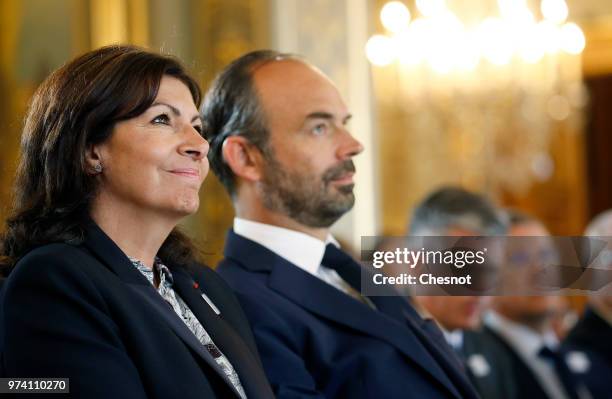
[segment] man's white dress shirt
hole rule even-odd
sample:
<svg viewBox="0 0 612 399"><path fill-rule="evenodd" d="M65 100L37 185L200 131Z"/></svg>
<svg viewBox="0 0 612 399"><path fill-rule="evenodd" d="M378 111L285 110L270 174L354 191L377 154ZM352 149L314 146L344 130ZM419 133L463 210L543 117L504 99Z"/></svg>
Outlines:
<svg viewBox="0 0 612 399"><path fill-rule="evenodd" d="M550 398L559 399L569 399L558 376L552 363L539 355L540 350L545 346L553 350L557 348L559 344L558 340L552 330L546 332L541 334L530 328L512 321L493 311L489 311L484 318L484 323L506 341L515 351L531 370L543 388Z"/></svg>
<svg viewBox="0 0 612 399"><path fill-rule="evenodd" d="M233 228L235 233L259 244L303 270L328 284L358 300L367 304L372 307L372 302L365 298L338 275L336 271L321 265L327 244L332 244L339 247L338 243L330 233L324 241L297 231L235 217Z"/></svg>

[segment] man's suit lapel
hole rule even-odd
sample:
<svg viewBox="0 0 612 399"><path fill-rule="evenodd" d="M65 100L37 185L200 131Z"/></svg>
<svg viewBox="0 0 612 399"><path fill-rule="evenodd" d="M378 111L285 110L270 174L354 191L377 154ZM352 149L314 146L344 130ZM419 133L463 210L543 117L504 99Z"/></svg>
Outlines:
<svg viewBox="0 0 612 399"><path fill-rule="evenodd" d="M142 274L135 268L127 257L115 243L96 225L92 222L86 232L86 238L84 244L99 261L111 270L136 294L145 301L172 330L193 352L207 363L226 383L238 398L239 394L213 358L169 305Z"/></svg>
<svg viewBox="0 0 612 399"><path fill-rule="evenodd" d="M427 347L429 352L439 363L451 378L467 392L474 391L465 374L458 370L464 371L464 366L459 358L448 344L441 331L432 319L423 320L405 298L400 296L393 288L385 286L378 287L382 296L374 296L370 298L379 311L394 319L402 324L408 324L423 344ZM327 260L336 263L335 269L357 290L361 291L362 281L372 281L373 274L348 255L333 247L329 247L330 253Z"/></svg>
<svg viewBox="0 0 612 399"><path fill-rule="evenodd" d="M440 362L448 361L448 357L441 352L429 338L418 328L413 320L405 318L404 323L372 310L366 305L354 299L296 267L290 264L280 267L275 267L270 275L269 282L270 288L276 291L299 305L320 316L339 323L378 338L387 342L395 347L438 380L451 392L457 396L462 397L441 367ZM427 347L431 352L424 351L423 346ZM444 367L449 371L454 373L457 371Z"/></svg>
<svg viewBox="0 0 612 399"><path fill-rule="evenodd" d="M435 357L456 385L460 387L465 397L470 397L474 398L478 397L476 389L468 377L467 371L463 362L457 353L448 344L446 340L440 331L433 332L426 324L435 324L434 320L421 321L420 325L417 321L409 319L409 323L418 324L420 328L414 328L413 330L427 348L430 353Z"/></svg>
<svg viewBox="0 0 612 399"><path fill-rule="evenodd" d="M267 379L257 359L241 338L223 318L223 313L217 315L201 295L204 291L219 309L223 309L221 300L210 295L210 290L206 290L207 281L198 281L202 291L194 286L194 282L190 275L180 270L173 270L174 281L176 290L205 328L215 344L228 359L235 369L248 398L266 398L274 396L267 383Z"/></svg>
<svg viewBox="0 0 612 399"><path fill-rule="evenodd" d="M225 373L222 371L212 356L178 316L174 311L155 290L152 286L148 287L140 285L131 284L128 286L157 312L161 319L165 321L179 338L194 352L208 364L226 383L239 398L239 395Z"/></svg>
<svg viewBox="0 0 612 399"><path fill-rule="evenodd" d="M399 296L391 287L379 287L379 289L387 289L386 296L374 296L370 298L380 311L402 324L408 324L412 331L453 381L456 385L461 387L463 392L473 397L477 395L475 389L467 376L464 365L459 357L447 342L441 331L432 319L425 320L421 318L406 298ZM370 273L365 269L361 269L361 267L356 261L352 260L352 267L356 269L354 273L360 274L359 279L361 282L361 272ZM371 281L371 275L368 280Z"/></svg>
<svg viewBox="0 0 612 399"><path fill-rule="evenodd" d="M411 332L407 325L371 309L366 305L341 292L330 285L311 275L260 245L230 231L226 243L225 256L254 271L269 271L268 285L271 289L318 316L341 324L387 342L395 347L406 356L441 383L456 397L462 397L446 374L428 352L423 349L423 345Z"/></svg>

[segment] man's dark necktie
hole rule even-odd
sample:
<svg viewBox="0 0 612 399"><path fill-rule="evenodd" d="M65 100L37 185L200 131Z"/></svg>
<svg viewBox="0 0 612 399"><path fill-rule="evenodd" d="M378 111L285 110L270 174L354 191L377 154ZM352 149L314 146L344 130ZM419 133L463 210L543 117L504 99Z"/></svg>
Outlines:
<svg viewBox="0 0 612 399"><path fill-rule="evenodd" d="M368 296L378 310L397 321L406 323L409 319L414 328L421 331L415 331L420 340L434 357L439 361L442 368L447 369L446 364L455 370L459 370L459 374L464 373L464 367L461 361L447 343L441 331L432 319L423 320L406 300L398 295L391 287L385 287L389 290L382 296ZM332 244L327 244L322 263L325 266L336 271L338 275L357 291L361 293L361 273L371 273L366 269L362 268L353 258ZM465 381L459 383L463 385L470 383L465 375ZM470 385L467 389L473 393L473 389Z"/></svg>
<svg viewBox="0 0 612 399"><path fill-rule="evenodd" d="M427 319L423 320L410 306L405 299L397 296L397 293L390 288L386 287L389 290L384 294L387 296L367 296L375 305L377 309L391 317L401 320L408 317L424 331L433 338L442 342L446 343L443 333L432 319ZM336 271L338 275L356 290L361 293L361 273L369 273L368 269L363 269L353 258L332 244L327 244L322 263L323 265Z"/></svg>
<svg viewBox="0 0 612 399"><path fill-rule="evenodd" d="M404 298L398 296L396 291L389 287L380 287L378 289L388 289L384 296L367 296L379 311L396 320L401 322L409 318L416 327L421 329L426 335L430 337L439 350L445 351L460 369L464 367L462 362L448 344L442 332L433 319L422 319ZM336 271L340 277L353 287L356 291L361 292L361 273L371 273L366 269L362 268L354 259L343 251L332 244L327 244L323 259L321 263L325 266Z"/></svg>
<svg viewBox="0 0 612 399"><path fill-rule="evenodd" d="M325 252L321 264L330 269L335 270L337 274L359 293L361 293L361 276L362 268L353 258L332 244L327 244ZM374 303L377 309L386 314L392 317L396 317L403 318L403 312L401 299L393 296L395 292L389 291L390 297L376 296L366 297Z"/></svg>

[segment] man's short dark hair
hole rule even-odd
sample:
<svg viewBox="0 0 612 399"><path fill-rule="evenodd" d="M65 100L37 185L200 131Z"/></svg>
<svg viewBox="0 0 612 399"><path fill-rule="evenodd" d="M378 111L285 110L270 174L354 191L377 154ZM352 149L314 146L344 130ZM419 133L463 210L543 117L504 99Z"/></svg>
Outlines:
<svg viewBox="0 0 612 399"><path fill-rule="evenodd" d="M258 50L246 54L235 60L220 72L213 82L206 95L200 112L204 123L204 136L209 141L210 147L208 156L211 168L232 196L235 191L234 175L231 169L223 159L222 149L224 141L230 136L241 136L246 138L264 153L268 154L267 146L269 133L265 116L261 109L258 96L254 86L252 77L255 69L269 62L287 59L300 59L296 56L279 52L272 50Z"/></svg>
<svg viewBox="0 0 612 399"><path fill-rule="evenodd" d="M458 187L445 187L435 191L426 197L416 208L413 214L409 229L411 235L444 235L446 230L453 227L467 229L482 235L501 235L506 233L508 227L504 217L487 198Z"/></svg>

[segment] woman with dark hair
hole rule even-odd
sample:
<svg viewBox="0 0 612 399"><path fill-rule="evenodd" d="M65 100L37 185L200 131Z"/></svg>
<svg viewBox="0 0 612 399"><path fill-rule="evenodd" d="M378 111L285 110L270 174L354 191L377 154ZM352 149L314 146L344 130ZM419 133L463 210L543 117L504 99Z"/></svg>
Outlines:
<svg viewBox="0 0 612 399"><path fill-rule="evenodd" d="M191 242L175 228L179 221L199 208L199 189L208 171L208 144L202 136L202 122L197 110L201 99L200 88L175 59L129 46L110 46L84 54L48 76L35 94L26 118L22 139L22 155L16 179L14 206L0 244L0 262L9 272L0 303L0 347L4 371L7 377L69 378L69 388L73 398L265 398L273 396L260 364L249 326L232 292L212 270L199 266Z"/></svg>

